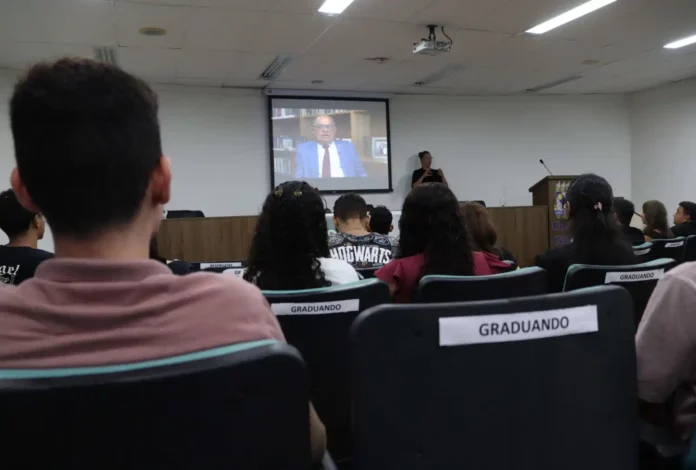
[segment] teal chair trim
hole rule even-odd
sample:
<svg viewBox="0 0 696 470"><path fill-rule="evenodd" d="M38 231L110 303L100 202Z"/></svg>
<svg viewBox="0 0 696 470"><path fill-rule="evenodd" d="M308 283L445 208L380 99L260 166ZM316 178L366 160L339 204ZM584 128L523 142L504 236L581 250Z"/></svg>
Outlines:
<svg viewBox="0 0 696 470"><path fill-rule="evenodd" d="M667 239L653 239L653 242L657 241L670 243L668 242L683 241L683 240L685 241L687 237L675 237L677 238Z"/></svg>
<svg viewBox="0 0 696 470"><path fill-rule="evenodd" d="M368 286L381 283L380 279L372 278L345 284L334 286L301 290L266 290L262 291L263 295L284 295L307 294L334 293L346 290L350 290L355 288Z"/></svg>
<svg viewBox="0 0 696 470"><path fill-rule="evenodd" d="M652 245L652 243L650 242L646 242L640 245L635 245L632 247L634 251L647 249L651 247Z"/></svg>
<svg viewBox="0 0 696 470"><path fill-rule="evenodd" d="M465 276L443 275L430 275L422 277L420 283L421 283L427 280L468 279L486 280L487 279L498 279L502 277L514 277L526 274L530 274L536 272L543 271L543 269L538 267L527 267L512 271L498 274L482 276Z"/></svg>
<svg viewBox="0 0 696 470"><path fill-rule="evenodd" d="M96 366L69 368L41 369L0 369L0 380L39 379L69 377L91 375L112 374L133 371L142 369L168 366L223 356L277 343L275 340L258 340L210 349L167 358L158 359L126 364L118 364L106 366Z"/></svg>
<svg viewBox="0 0 696 470"><path fill-rule="evenodd" d="M675 260L668 258L659 258L661 259L654 260L644 263L633 265L623 265L619 266L613 265L597 265L575 264L569 266L564 281L563 291L565 292L569 276L576 271L587 268L594 269L612 270L621 271L628 269L646 269L655 268L666 264L670 262L674 262Z"/></svg>

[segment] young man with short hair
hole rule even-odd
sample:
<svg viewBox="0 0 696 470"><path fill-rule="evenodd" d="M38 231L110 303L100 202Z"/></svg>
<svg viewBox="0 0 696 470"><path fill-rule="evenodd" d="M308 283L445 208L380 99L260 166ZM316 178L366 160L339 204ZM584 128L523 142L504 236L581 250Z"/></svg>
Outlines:
<svg viewBox="0 0 696 470"><path fill-rule="evenodd" d="M260 291L251 284L234 278L207 273L175 277L164 264L148 259L150 239L162 220L162 208L170 199L171 172L169 159L162 154L157 97L147 84L115 66L84 59L65 59L33 66L15 87L10 103L10 117L17 164L11 175L11 184L21 204L33 213L43 213L54 234L56 258L40 264L35 276L16 287L5 287L0 294L0 368L45 368L94 366L136 362L172 356L253 340L268 339L284 340L277 321ZM312 413L313 457L321 459L325 443L323 426Z"/></svg>
<svg viewBox="0 0 696 470"><path fill-rule="evenodd" d="M334 206L334 223L337 233L329 238L329 249L331 257L344 260L356 268L372 268L381 266L388 263L393 258L392 245L391 241L388 237L378 233L372 233L368 231L369 223L367 212L367 205L364 199L358 194L352 193L339 197Z"/></svg>
<svg viewBox="0 0 696 470"><path fill-rule="evenodd" d="M688 201L683 201L679 203L677 211L674 215L674 222L675 226L671 228L671 230L675 237L687 237L691 235L696 235L696 203Z"/></svg>
<svg viewBox="0 0 696 470"><path fill-rule="evenodd" d="M614 213L621 227L622 232L627 240L634 246L645 244L645 236L642 231L630 225L633 217L635 214L635 206L631 201L624 199L616 199L614 202Z"/></svg>
<svg viewBox="0 0 696 470"><path fill-rule="evenodd" d="M16 196L11 189L0 193L0 229L9 237L9 244L0 247L0 283L17 285L29 278L33 277L36 269L40 263L53 257L52 253L38 249L38 241L43 238L45 230L45 224L41 214L28 211L18 201Z"/></svg>

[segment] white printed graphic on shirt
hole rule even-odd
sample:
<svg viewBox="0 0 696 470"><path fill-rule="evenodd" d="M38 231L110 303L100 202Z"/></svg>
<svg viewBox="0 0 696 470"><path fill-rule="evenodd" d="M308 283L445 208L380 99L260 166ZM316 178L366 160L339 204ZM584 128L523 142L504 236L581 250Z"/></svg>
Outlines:
<svg viewBox="0 0 696 470"><path fill-rule="evenodd" d="M0 266L0 283L9 284L13 284L20 267L19 263L18 265L14 266Z"/></svg>

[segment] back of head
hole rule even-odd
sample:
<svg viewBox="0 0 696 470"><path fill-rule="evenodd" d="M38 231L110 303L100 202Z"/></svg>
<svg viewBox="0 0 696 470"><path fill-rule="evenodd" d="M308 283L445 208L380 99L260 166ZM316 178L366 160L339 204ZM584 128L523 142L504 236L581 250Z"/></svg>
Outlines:
<svg viewBox="0 0 696 470"><path fill-rule="evenodd" d="M611 260L623 250L632 253L632 249L623 239L612 213L613 191L609 183L603 178L594 174L583 174L574 180L568 189L566 197L570 207L569 211L570 225L573 237L572 245L574 254L573 262L595 264L611 264Z"/></svg>
<svg viewBox="0 0 696 470"><path fill-rule="evenodd" d="M473 274L473 259L468 233L460 213L459 204L451 190L441 183L428 183L415 187L405 199L399 224L400 232L400 247L398 259L424 253L425 259L424 274L469 275Z"/></svg>
<svg viewBox="0 0 696 470"><path fill-rule="evenodd" d="M346 221L354 219L365 219L367 216L367 202L359 194L353 193L340 196L336 201L334 205L334 216L342 221Z"/></svg>
<svg viewBox="0 0 696 470"><path fill-rule="evenodd" d="M392 225L393 217L392 213L385 206L381 205L374 208L370 213L370 228L371 232L387 235L390 233Z"/></svg>
<svg viewBox="0 0 696 470"><path fill-rule="evenodd" d="M251 244L247 271L244 277L247 281L253 282L262 289L271 290L304 289L328 286L317 258L329 257L328 234L323 202L319 194L307 182L291 181L282 184L274 189L267 197L257 223L255 235Z"/></svg>
<svg viewBox="0 0 696 470"><path fill-rule="evenodd" d="M144 201L152 172L162 156L156 94L145 83L115 66L85 59L62 59L54 63L41 63L32 67L16 85L10 104L10 115L19 175L32 201L43 213L56 236L64 235L81 238L115 227L126 225L136 217Z"/></svg>
<svg viewBox="0 0 696 470"><path fill-rule="evenodd" d="M37 214L25 209L19 202L15 194L11 189L0 193L0 230L6 233L9 239L12 240L18 236L22 235L28 231Z"/></svg>
<svg viewBox="0 0 696 470"><path fill-rule="evenodd" d="M618 199L614 201L614 211L620 223L625 226L630 226L632 220L635 213L635 208L634 204L630 201L625 199Z"/></svg>
<svg viewBox="0 0 696 470"><path fill-rule="evenodd" d="M658 231L666 238L671 238L673 235L669 227L666 207L662 202L655 200L651 200L643 203L643 213L645 218L646 226L644 232L648 234L654 231Z"/></svg>
<svg viewBox="0 0 696 470"><path fill-rule="evenodd" d="M683 201L679 203L679 205L683 210L684 215L685 215L689 216L689 220L693 222L696 222L696 203L688 201Z"/></svg>
<svg viewBox="0 0 696 470"><path fill-rule="evenodd" d="M495 228L488 216L487 210L481 204L474 202L467 202L462 207L462 213L473 243L473 249L480 251L499 254L495 246L497 239L497 233Z"/></svg>

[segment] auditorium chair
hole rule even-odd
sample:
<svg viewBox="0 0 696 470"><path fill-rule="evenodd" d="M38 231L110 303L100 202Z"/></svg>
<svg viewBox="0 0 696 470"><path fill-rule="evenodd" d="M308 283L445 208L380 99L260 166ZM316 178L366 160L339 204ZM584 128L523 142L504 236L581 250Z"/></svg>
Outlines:
<svg viewBox="0 0 696 470"><path fill-rule="evenodd" d="M674 259L679 264L684 263L686 244L686 238L682 237L671 239L653 239L652 243L653 245L651 254L653 259L658 259L667 258Z"/></svg>
<svg viewBox="0 0 696 470"><path fill-rule="evenodd" d="M653 260L652 253L652 243L647 242L640 245L633 246L634 255L637 257L640 263L645 263Z"/></svg>
<svg viewBox="0 0 696 470"><path fill-rule="evenodd" d="M223 261L221 262L201 262L191 263L194 271L214 272L218 273L222 273L227 270L234 269L242 269L247 267L247 261Z"/></svg>
<svg viewBox="0 0 696 470"><path fill-rule="evenodd" d="M493 469L538 470L636 470L638 447L637 385L634 328L630 295L618 286L604 286L567 293L479 302L425 305L384 305L367 310L356 319L352 332L352 353L354 364L354 433L357 468L362 470Z"/></svg>
<svg viewBox="0 0 696 470"><path fill-rule="evenodd" d="M371 279L375 277L375 272L382 267L380 266L381 267L365 268L357 268L355 269L358 274L363 278L361 279Z"/></svg>
<svg viewBox="0 0 696 470"><path fill-rule="evenodd" d="M685 256L685 262L692 262L696 261L696 234L688 236L686 241Z"/></svg>
<svg viewBox="0 0 696 470"><path fill-rule="evenodd" d="M145 468L199 469L208 468L308 469L310 465L309 400L305 365L299 353L290 346L270 340L264 340L222 347L178 356L135 363L90 367L47 369L0 369L0 415L3 426L3 450L0 454L0 468L124 469Z"/></svg>
<svg viewBox="0 0 696 470"><path fill-rule="evenodd" d="M264 291L263 293L277 317L287 341L300 351L306 363L310 378L311 400L327 429L329 450L337 463L349 459L352 454L352 446L350 432L350 391L349 378L350 360L349 351L350 329L353 321L359 313L373 306L391 302L388 286L377 279L368 279L349 284L325 288L295 291Z"/></svg>
<svg viewBox="0 0 696 470"><path fill-rule="evenodd" d="M195 218L205 218L203 211L199 210L171 210L167 211L166 218L169 219Z"/></svg>
<svg viewBox="0 0 696 470"><path fill-rule="evenodd" d="M529 296L548 293L547 273L544 269L537 267L530 267L499 274L487 276L452 276L432 275L423 277L420 282L416 294L416 303L427 303L470 301Z"/></svg>
<svg viewBox="0 0 696 470"><path fill-rule="evenodd" d="M611 284L623 287L628 291L633 301L633 306L636 329L640 322L651 295L659 280L663 277L665 273L676 266L677 262L672 259L661 259L637 265L621 266L601 266L577 264L569 267L565 280L564 291L572 291L588 287Z"/></svg>

